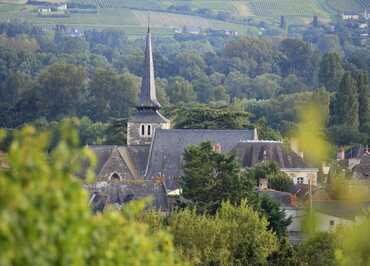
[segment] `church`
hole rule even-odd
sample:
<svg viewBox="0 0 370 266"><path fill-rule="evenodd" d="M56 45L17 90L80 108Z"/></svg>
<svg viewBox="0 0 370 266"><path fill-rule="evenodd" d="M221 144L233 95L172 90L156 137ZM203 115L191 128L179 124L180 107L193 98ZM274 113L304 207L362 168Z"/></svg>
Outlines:
<svg viewBox="0 0 370 266"><path fill-rule="evenodd" d="M287 173L296 184L316 184L318 170L314 168L308 168L300 155L288 148L281 142L258 139L257 129L232 129L228 130L202 129L171 129L171 122L160 113L161 105L157 99L156 94L154 66L152 51L151 31L149 27L146 39L144 70L139 100L136 110L127 122L127 145L123 146L107 145L101 145L89 146L97 158L97 164L95 168L96 182L92 185L85 185L91 195L90 203L95 211L100 211L108 204L114 204L121 206L131 200L150 196L153 200L153 207L163 210L168 210L171 198L178 196L180 192L179 179L182 174L182 155L188 145L197 145L205 141L210 141L216 150L223 153L234 152L244 168L252 167L256 164L268 160L275 161L283 171Z"/></svg>

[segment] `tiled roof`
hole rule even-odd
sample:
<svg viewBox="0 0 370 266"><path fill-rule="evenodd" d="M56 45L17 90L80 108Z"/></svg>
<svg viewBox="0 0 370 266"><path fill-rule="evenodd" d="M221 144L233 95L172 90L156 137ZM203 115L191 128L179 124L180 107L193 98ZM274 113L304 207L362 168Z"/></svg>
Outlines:
<svg viewBox="0 0 370 266"><path fill-rule="evenodd" d="M265 160L272 161L276 162L280 168L286 168L284 169L295 168L307 168L307 166L301 157L290 149L280 142L257 141L248 142L240 143L235 147L234 151L236 156L244 167L252 167L257 164Z"/></svg>
<svg viewBox="0 0 370 266"><path fill-rule="evenodd" d="M128 121L130 122L145 123L167 123L170 121L158 112L160 111L146 110L137 110L129 119Z"/></svg>
<svg viewBox="0 0 370 266"><path fill-rule="evenodd" d="M107 182L102 186L90 185L86 187L90 193L90 204L95 212L102 211L108 205L117 205L121 207L126 204L131 200L142 199L147 197L151 197L152 201L150 207L160 210L166 211L168 208L168 206L165 188L161 182L152 180L125 180L121 181L115 181Z"/></svg>
<svg viewBox="0 0 370 266"><path fill-rule="evenodd" d="M166 130L158 129L154 136L148 161L148 170L146 174L146 178L149 179L156 176L162 175L166 177L166 185L170 190L178 188L178 183L174 177L178 177L182 175L181 164L182 166L182 156L185 150L188 145L197 145L205 141L211 141L212 143L221 145L222 152L230 152L239 142L253 139L253 130L222 130L200 129L174 129Z"/></svg>

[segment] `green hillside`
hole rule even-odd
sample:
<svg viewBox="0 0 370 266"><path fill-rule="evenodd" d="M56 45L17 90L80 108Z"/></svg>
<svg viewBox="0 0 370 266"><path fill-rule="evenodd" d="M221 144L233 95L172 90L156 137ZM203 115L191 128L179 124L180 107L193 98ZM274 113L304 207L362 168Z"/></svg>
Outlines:
<svg viewBox="0 0 370 266"><path fill-rule="evenodd" d="M256 28L243 25L242 20L247 17L251 17L261 20L278 21L279 16L288 16L291 22L303 23L311 20L312 16L316 15L324 19L329 19L331 15L347 10L360 10L370 1L366 0L234 0L115 0L67 0L68 2L78 4L92 4L98 7L98 14L78 14L74 13L67 17L38 16L37 7L24 4L25 0L0 0L0 19L21 18L36 24L47 25L63 24L88 28L121 28L127 31L131 35L140 35L144 32L147 22L148 11L151 11L152 25L155 31L160 34L173 34L173 27L191 26L203 28L226 29L236 30L241 33L257 33ZM218 14L226 14L231 20L224 21L219 18ZM210 15L202 15L201 11L205 13Z"/></svg>
<svg viewBox="0 0 370 266"><path fill-rule="evenodd" d="M351 11L360 12L366 7L370 8L370 1L368 0L318 0L319 3L326 9L330 11L335 14L336 13L340 13L346 11Z"/></svg>

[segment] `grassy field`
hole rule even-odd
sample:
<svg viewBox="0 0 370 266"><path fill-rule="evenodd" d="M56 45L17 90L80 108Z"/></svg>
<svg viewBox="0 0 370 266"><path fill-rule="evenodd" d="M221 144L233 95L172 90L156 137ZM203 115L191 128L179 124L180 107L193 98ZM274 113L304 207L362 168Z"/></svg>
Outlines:
<svg viewBox="0 0 370 266"><path fill-rule="evenodd" d="M151 23L154 30L161 34L173 34L172 28L176 27L191 26L203 28L228 29L238 30L241 33L255 31L255 28L249 28L239 24L224 22L219 20L203 18L198 16L183 15L165 12L167 8L173 5L189 5L192 9L205 8L209 8L216 12L223 11L231 12L234 16L245 17L250 16L265 20L278 21L279 17L283 15L289 17L291 22L303 22L310 21L312 16L316 15L323 19L328 19L329 16L345 10L359 10L370 0L64 0L70 2L90 4L95 4L99 6L98 14L73 14L69 17L62 18L50 17L39 17L37 13L36 7L23 4L27 0L0 0L0 20L19 18L41 25L51 25L62 24L84 28L119 28L123 29L133 36L142 34L145 30L147 23L148 10L151 10ZM59 2L63 0L45 0L51 2Z"/></svg>
<svg viewBox="0 0 370 266"><path fill-rule="evenodd" d="M334 15L346 11L351 11L360 12L366 7L370 8L370 1L368 0L317 0L323 8L329 12Z"/></svg>
<svg viewBox="0 0 370 266"><path fill-rule="evenodd" d="M125 30L130 37L140 36L145 33L147 22L148 12L143 10L136 10L125 8L100 8L98 14L73 14L69 17L55 18L57 17L39 17L35 7L26 5L0 4L0 20L19 18L38 25L49 26L61 24L82 28L115 28ZM162 35L169 35L173 34L173 28L187 26L199 27L204 29L208 28L223 29L232 29L241 32L248 29L238 24L229 23L216 20L201 18L201 17L150 11L151 23L154 33Z"/></svg>
<svg viewBox="0 0 370 266"><path fill-rule="evenodd" d="M286 16L309 17L312 17L313 15L317 15L321 17L327 17L328 15L321 7L316 1L304 0L249 0L248 4L253 12L256 16L267 17L274 17L283 15Z"/></svg>

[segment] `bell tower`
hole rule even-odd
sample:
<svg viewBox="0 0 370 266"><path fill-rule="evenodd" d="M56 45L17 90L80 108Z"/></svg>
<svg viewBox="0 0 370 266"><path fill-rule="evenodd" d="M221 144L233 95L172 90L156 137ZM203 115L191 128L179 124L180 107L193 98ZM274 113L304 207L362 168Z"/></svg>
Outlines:
<svg viewBox="0 0 370 266"><path fill-rule="evenodd" d="M148 30L146 38L146 42L144 68L144 73L140 92L139 103L136 107L136 112L128 119L127 138L127 145L150 145L155 132L156 128L166 129L170 129L170 121L160 114L159 109L160 111L161 106L156 96L155 78L154 71L154 65L152 52L151 33L150 27L148 25Z"/></svg>

